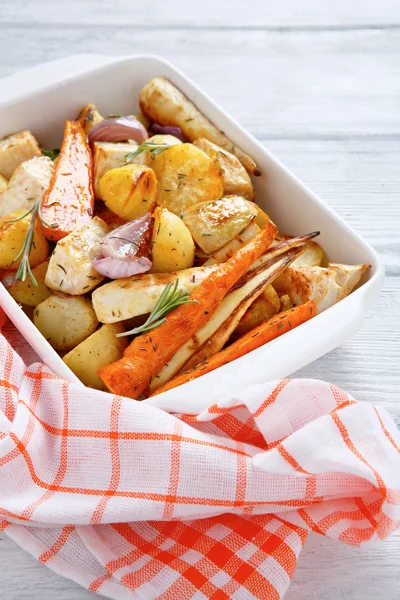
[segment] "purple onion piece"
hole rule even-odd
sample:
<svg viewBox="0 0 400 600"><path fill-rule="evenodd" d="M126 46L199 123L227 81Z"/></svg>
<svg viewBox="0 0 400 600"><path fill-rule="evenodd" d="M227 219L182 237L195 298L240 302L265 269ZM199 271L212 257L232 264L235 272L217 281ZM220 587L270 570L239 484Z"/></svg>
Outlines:
<svg viewBox="0 0 400 600"><path fill-rule="evenodd" d="M155 123L153 123L151 127L151 131L155 134L167 135L171 135L181 140L181 141L185 141L185 138L180 128L179 127L171 126L166 126Z"/></svg>
<svg viewBox="0 0 400 600"><path fill-rule="evenodd" d="M138 256L149 256L151 252L151 237L154 219L150 212L128 223L124 224L110 232L103 238L100 244L100 251L103 258L107 257L127 261L137 260Z"/></svg>
<svg viewBox="0 0 400 600"><path fill-rule="evenodd" d="M131 276L149 271L152 265L152 261L145 257L137 258L130 262L109 257L104 258L102 257L97 257L93 259L92 263L97 272L105 277L112 279L117 279L131 277Z"/></svg>
<svg viewBox="0 0 400 600"><path fill-rule="evenodd" d="M148 139L148 133L144 126L133 116L124 116L105 119L99 122L92 127L88 134L89 143L92 144L97 141L111 142L113 143L120 142L124 142L132 139L133 140L140 144Z"/></svg>

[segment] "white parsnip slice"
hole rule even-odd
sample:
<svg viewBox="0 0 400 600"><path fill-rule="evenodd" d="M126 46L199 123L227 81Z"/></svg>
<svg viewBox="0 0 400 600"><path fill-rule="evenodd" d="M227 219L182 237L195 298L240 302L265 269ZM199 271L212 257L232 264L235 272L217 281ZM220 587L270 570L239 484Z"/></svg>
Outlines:
<svg viewBox="0 0 400 600"><path fill-rule="evenodd" d="M105 323L114 323L149 313L154 307L160 295L168 283L179 279L178 289L189 292L193 290L209 275L218 268L218 265L206 267L195 267L177 272L146 274L124 279L120 279L106 284L94 291L92 297L93 306L99 321Z"/></svg>

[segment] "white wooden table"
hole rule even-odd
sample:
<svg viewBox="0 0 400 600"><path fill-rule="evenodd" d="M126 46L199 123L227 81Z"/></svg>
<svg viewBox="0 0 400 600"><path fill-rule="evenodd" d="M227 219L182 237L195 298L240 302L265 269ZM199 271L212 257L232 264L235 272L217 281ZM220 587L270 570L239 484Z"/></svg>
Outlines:
<svg viewBox="0 0 400 600"><path fill-rule="evenodd" d="M49 0L0 1L0 76L55 58L82 51L111 54L157 53L177 64L316 191L378 250L387 266L384 292L369 314L361 331L345 344L300 372L296 375L325 378L348 390L353 396L382 404L400 425L400 241L400 0L251 0L200 0L155 0L141 3L130 0L71 0L62 3ZM343 595L347 600L400 599L400 534L396 533L381 547L359 551L313 535L302 554L287 600L334 600ZM0 538L0 597L8 600L49 599L85 600L95 596L47 570L6 538Z"/></svg>

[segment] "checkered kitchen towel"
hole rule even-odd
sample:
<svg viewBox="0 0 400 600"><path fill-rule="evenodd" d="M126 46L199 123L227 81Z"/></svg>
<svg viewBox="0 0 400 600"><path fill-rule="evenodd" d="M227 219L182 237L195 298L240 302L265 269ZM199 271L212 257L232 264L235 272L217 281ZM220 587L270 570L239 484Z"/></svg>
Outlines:
<svg viewBox="0 0 400 600"><path fill-rule="evenodd" d="M310 530L356 546L385 539L400 523L400 434L384 409L356 401L340 389L318 380L285 380L250 388L196 416L172 415L142 403L66 383L41 364L26 366L0 333L0 528L45 565L91 590L113 599L174 600L202 599L269 600L281 599L290 584L299 554Z"/></svg>

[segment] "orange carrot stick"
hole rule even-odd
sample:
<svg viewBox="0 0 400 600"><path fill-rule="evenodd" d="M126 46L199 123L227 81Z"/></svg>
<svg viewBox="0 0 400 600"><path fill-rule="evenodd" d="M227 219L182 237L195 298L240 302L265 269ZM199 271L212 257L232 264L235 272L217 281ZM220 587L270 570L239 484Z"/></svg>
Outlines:
<svg viewBox="0 0 400 600"><path fill-rule="evenodd" d="M109 390L113 393L133 398L138 398L151 382L152 377L156 375L181 346L192 337L194 333L204 325L216 310L226 294L246 272L250 266L264 253L277 234L277 227L270 221L247 245L241 248L226 262L204 280L191 294L190 298L195 303L185 304L180 306L167 315L166 321L153 330L137 337L124 352L124 357L116 362L99 369L98 374Z"/></svg>
<svg viewBox="0 0 400 600"><path fill-rule="evenodd" d="M43 198L41 208L41 215L44 221L51 226L47 227L43 224L43 229L47 238L54 241L58 241L73 231L80 228L92 219L93 214L94 198L92 180L92 155L87 143L85 135L81 125L77 122L67 120L65 126L64 137L59 157L51 183Z"/></svg>
<svg viewBox="0 0 400 600"><path fill-rule="evenodd" d="M280 336L315 316L317 311L315 301L310 301L302 305L297 306L271 318L260 326L256 327L229 346L212 357L207 361L201 364L189 371L176 376L155 392L153 396L161 393L193 380L222 366L248 353Z"/></svg>

